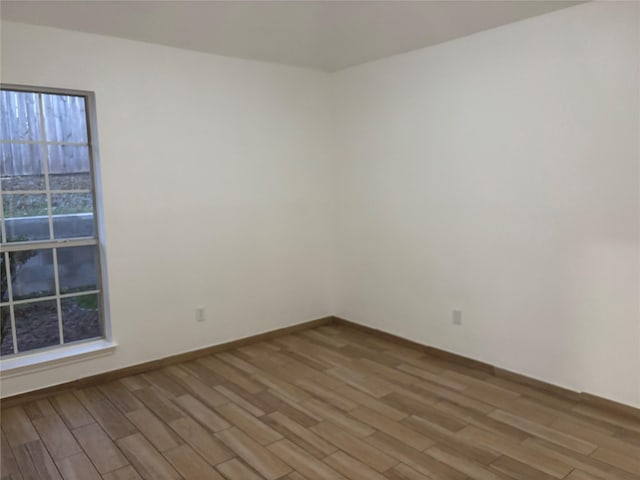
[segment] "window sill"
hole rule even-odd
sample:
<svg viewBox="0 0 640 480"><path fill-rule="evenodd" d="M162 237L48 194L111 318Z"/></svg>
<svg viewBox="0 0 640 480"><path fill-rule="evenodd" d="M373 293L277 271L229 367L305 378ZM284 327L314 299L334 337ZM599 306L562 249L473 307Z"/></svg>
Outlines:
<svg viewBox="0 0 640 480"><path fill-rule="evenodd" d="M16 357L0 360L0 378L4 379L54 368L62 365L74 363L80 360L105 356L113 354L117 345L115 342L102 339L84 343L76 344L54 349Z"/></svg>

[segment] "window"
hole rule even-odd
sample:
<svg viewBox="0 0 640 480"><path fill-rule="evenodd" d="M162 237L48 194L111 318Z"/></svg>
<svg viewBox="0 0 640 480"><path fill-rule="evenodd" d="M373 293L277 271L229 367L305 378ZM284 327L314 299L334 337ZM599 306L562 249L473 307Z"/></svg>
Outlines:
<svg viewBox="0 0 640 480"><path fill-rule="evenodd" d="M0 313L2 339L0 351L2 358L99 338L105 337L105 303L102 253L97 204L97 155L91 129L93 100L91 93L3 86L0 92Z"/></svg>

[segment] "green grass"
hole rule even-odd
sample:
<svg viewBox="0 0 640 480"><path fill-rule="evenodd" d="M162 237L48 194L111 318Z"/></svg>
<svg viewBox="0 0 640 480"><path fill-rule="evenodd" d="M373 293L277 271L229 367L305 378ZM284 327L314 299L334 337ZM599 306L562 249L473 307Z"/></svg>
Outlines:
<svg viewBox="0 0 640 480"><path fill-rule="evenodd" d="M98 308L98 296L94 294L90 295L75 297L73 297L75 303L80 307L86 309L92 309L94 310Z"/></svg>
<svg viewBox="0 0 640 480"><path fill-rule="evenodd" d="M1 178L3 193L3 205L6 218L13 218L39 216L44 216L48 215L47 197L45 193L31 194L12 194L8 192L19 190L30 190L39 191L44 189L44 178L41 174L36 176L5 176ZM60 215L82 213L92 213L93 207L92 194L82 193L58 194L55 190L91 189L91 179L89 173L79 173L78 174L56 175L52 174L49 176L51 189L55 192L51 193L52 215Z"/></svg>
<svg viewBox="0 0 640 480"><path fill-rule="evenodd" d="M48 215L46 195L41 194L9 195L5 194L3 200L4 210L6 218L26 217L37 216L44 216ZM81 213L91 213L93 210L92 200L90 194L52 194L52 215L59 215Z"/></svg>

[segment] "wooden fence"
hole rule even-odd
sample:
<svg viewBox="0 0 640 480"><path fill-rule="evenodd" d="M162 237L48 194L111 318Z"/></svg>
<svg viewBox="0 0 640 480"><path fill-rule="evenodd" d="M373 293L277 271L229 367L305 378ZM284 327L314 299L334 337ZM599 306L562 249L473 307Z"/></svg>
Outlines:
<svg viewBox="0 0 640 480"><path fill-rule="evenodd" d="M50 173L59 174L86 173L90 170L85 107L84 97L9 91L4 90L0 92L0 166L1 176L43 175L45 154L42 141L43 130L40 119L44 119L44 136L47 159Z"/></svg>

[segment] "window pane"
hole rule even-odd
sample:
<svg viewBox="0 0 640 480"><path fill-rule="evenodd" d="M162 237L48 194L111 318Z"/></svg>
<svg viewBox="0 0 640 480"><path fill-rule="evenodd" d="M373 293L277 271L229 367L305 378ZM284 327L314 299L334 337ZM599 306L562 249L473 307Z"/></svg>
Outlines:
<svg viewBox="0 0 640 480"><path fill-rule="evenodd" d="M45 185L44 171L42 159L42 147L37 144L15 144L13 143L5 144L0 144L0 166L2 189L7 191L14 190L45 190Z"/></svg>
<svg viewBox="0 0 640 480"><path fill-rule="evenodd" d="M21 242L18 246L29 250L0 253L0 355L8 355L102 336L104 327L99 275L99 245L69 247L63 242L55 246L43 241L96 238L93 170L86 98L80 94L27 93L0 89L0 203L0 225L4 234L0 242ZM13 339L18 343L14 351Z"/></svg>
<svg viewBox="0 0 640 480"><path fill-rule="evenodd" d="M4 303L8 302L9 298L8 291L8 279L6 274L5 255L4 253L0 253L0 302Z"/></svg>
<svg viewBox="0 0 640 480"><path fill-rule="evenodd" d="M90 172L89 151L88 147L79 146L57 145L51 145L47 147L48 151L48 155L50 179L50 186L52 190L91 189Z"/></svg>
<svg viewBox="0 0 640 480"><path fill-rule="evenodd" d="M0 307L0 355L8 355L14 353L13 344L11 324L10 317L10 311L9 307Z"/></svg>
<svg viewBox="0 0 640 480"><path fill-rule="evenodd" d="M54 238L65 238L94 236L93 207L93 199L90 193L69 193L65 194L51 194L54 234Z"/></svg>
<svg viewBox="0 0 640 480"><path fill-rule="evenodd" d="M59 333L57 305L55 300L43 301L16 305L14 309L16 330L18 347L19 352L60 344Z"/></svg>
<svg viewBox="0 0 640 480"><path fill-rule="evenodd" d="M5 193L3 196L3 202L4 214L6 218L40 216L44 216L48 215L46 194L11 194Z"/></svg>
<svg viewBox="0 0 640 480"><path fill-rule="evenodd" d="M88 172L75 172L77 173L65 174L50 174L49 180L50 182L50 188L55 191L56 190L92 190L91 174Z"/></svg>
<svg viewBox="0 0 640 480"><path fill-rule="evenodd" d="M55 286L52 249L36 249L9 253L10 261L12 287L13 299L15 300L55 295Z"/></svg>
<svg viewBox="0 0 640 480"><path fill-rule="evenodd" d="M93 201L91 193L56 193L51 195L52 207L52 215L59 215L79 213L93 213Z"/></svg>
<svg viewBox="0 0 640 480"><path fill-rule="evenodd" d="M11 242L50 239L47 212L47 198L46 194L6 194L2 197L7 237L7 241Z"/></svg>
<svg viewBox="0 0 640 480"><path fill-rule="evenodd" d="M4 90L0 92L0 139L5 140L31 141L40 140L40 121L38 95L39 94Z"/></svg>
<svg viewBox="0 0 640 480"><path fill-rule="evenodd" d="M78 247L59 248L57 251L58 261L59 283L61 293L68 293L78 291L97 290L97 246L84 246Z"/></svg>
<svg viewBox="0 0 640 480"><path fill-rule="evenodd" d="M46 140L56 142L87 143L87 130L84 97L50 94L43 94L44 115L45 121Z"/></svg>
<svg viewBox="0 0 640 480"><path fill-rule="evenodd" d="M61 305L64 339L65 343L102 336L102 331L99 319L99 303L97 294L65 298L61 299Z"/></svg>

